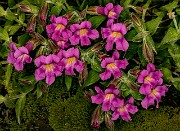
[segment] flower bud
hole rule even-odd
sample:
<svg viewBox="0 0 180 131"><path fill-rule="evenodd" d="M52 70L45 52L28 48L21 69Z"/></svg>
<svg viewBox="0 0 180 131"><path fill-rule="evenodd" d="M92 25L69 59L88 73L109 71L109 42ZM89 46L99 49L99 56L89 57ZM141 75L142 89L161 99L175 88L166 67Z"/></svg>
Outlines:
<svg viewBox="0 0 180 131"><path fill-rule="evenodd" d="M139 6L130 6L131 8L135 10L138 14L142 14L143 12L143 7Z"/></svg>
<svg viewBox="0 0 180 131"><path fill-rule="evenodd" d="M37 16L33 15L27 25L26 31L30 34L35 34L36 18L36 17Z"/></svg>
<svg viewBox="0 0 180 131"><path fill-rule="evenodd" d="M91 100L91 96L95 95L90 91L85 91L84 94L85 98L87 98L90 102Z"/></svg>
<svg viewBox="0 0 180 131"><path fill-rule="evenodd" d="M79 73L79 84L82 85L85 81L88 75L88 72L86 64L84 64L84 68L82 72Z"/></svg>
<svg viewBox="0 0 180 131"><path fill-rule="evenodd" d="M107 44L103 42L100 42L96 43L96 44L92 46L91 51L92 52L97 52L103 49L105 44Z"/></svg>
<svg viewBox="0 0 180 131"><path fill-rule="evenodd" d="M114 121L111 120L109 113L105 112L105 121L106 127L110 129L112 131L114 130Z"/></svg>
<svg viewBox="0 0 180 131"><path fill-rule="evenodd" d="M101 112L101 107L99 104L94 111L92 115L91 126L95 128L99 128L100 126Z"/></svg>
<svg viewBox="0 0 180 131"><path fill-rule="evenodd" d="M138 16L133 13L131 15L131 19L133 22L135 24L140 27L142 26L142 25L139 18L138 17Z"/></svg>
<svg viewBox="0 0 180 131"><path fill-rule="evenodd" d="M67 20L71 20L71 19L74 15L75 12L74 11L71 11L67 12L67 13L63 15Z"/></svg>
<svg viewBox="0 0 180 131"><path fill-rule="evenodd" d="M28 41L30 42L27 42L25 46L28 50L30 52L34 47L34 42L32 41Z"/></svg>
<svg viewBox="0 0 180 131"><path fill-rule="evenodd" d="M31 9L28 5L24 4L18 4L17 6L21 11L26 12L31 12L32 10Z"/></svg>
<svg viewBox="0 0 180 131"><path fill-rule="evenodd" d="M45 28L46 24L47 15L48 11L48 3L45 2L42 6L40 10L39 9L38 18L38 24L41 26L39 27Z"/></svg>
<svg viewBox="0 0 180 131"><path fill-rule="evenodd" d="M137 84L133 82L130 82L130 88L134 91L138 91L139 89Z"/></svg>
<svg viewBox="0 0 180 131"><path fill-rule="evenodd" d="M144 57L148 62L149 63L153 63L154 61L154 55L152 50L148 45L147 43L143 43L142 48Z"/></svg>
<svg viewBox="0 0 180 131"><path fill-rule="evenodd" d="M97 15L102 14L103 16L104 12L104 7L98 6L91 6L87 9L87 13L93 15Z"/></svg>
<svg viewBox="0 0 180 131"><path fill-rule="evenodd" d="M57 53L59 52L59 48L58 47L52 40L48 40L49 44L50 49L51 47L52 52L56 54Z"/></svg>

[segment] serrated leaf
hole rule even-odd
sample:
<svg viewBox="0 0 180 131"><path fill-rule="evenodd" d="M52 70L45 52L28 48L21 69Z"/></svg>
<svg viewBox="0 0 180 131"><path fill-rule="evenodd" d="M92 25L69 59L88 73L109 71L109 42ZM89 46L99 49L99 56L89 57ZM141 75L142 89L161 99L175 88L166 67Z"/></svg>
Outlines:
<svg viewBox="0 0 180 131"><path fill-rule="evenodd" d="M26 95L23 97L22 97L17 100L15 109L16 115L17 120L20 125L20 119L21 113L24 108L26 100Z"/></svg>
<svg viewBox="0 0 180 131"><path fill-rule="evenodd" d="M3 40L8 41L9 40L9 36L7 32L4 28L0 27L0 39Z"/></svg>
<svg viewBox="0 0 180 131"><path fill-rule="evenodd" d="M153 35L156 31L162 19L165 15L164 11L163 13L162 11L161 13L158 17L147 22L146 23L146 28L149 32L150 31L151 34Z"/></svg>
<svg viewBox="0 0 180 131"><path fill-rule="evenodd" d="M179 71L180 69L180 46L174 43L175 44L170 44L168 50L175 63L178 68Z"/></svg>
<svg viewBox="0 0 180 131"><path fill-rule="evenodd" d="M173 9L176 8L179 1L180 0L172 0L174 1L164 6L162 6L162 9L168 11L168 12L172 12Z"/></svg>
<svg viewBox="0 0 180 131"><path fill-rule="evenodd" d="M13 67L12 64L8 64L7 67L7 69L5 75L5 87L7 88L9 85L10 80L12 72Z"/></svg>
<svg viewBox="0 0 180 131"><path fill-rule="evenodd" d="M0 95L0 104L4 102L6 99L4 96Z"/></svg>
<svg viewBox="0 0 180 131"><path fill-rule="evenodd" d="M85 87L91 85L95 83L100 79L99 74L99 73L93 70L91 70L88 74L88 76L86 80L87 81L85 81L83 86Z"/></svg>
<svg viewBox="0 0 180 131"><path fill-rule="evenodd" d="M36 91L37 93L37 98L40 98L42 96L42 92L40 88L40 84L38 84L37 87Z"/></svg>
<svg viewBox="0 0 180 131"><path fill-rule="evenodd" d="M142 95L137 91L132 91L131 94L132 95L134 99L139 100L141 100L145 97Z"/></svg>
<svg viewBox="0 0 180 131"><path fill-rule="evenodd" d="M6 13L6 12L2 6L0 4L0 16L4 16Z"/></svg>
<svg viewBox="0 0 180 131"><path fill-rule="evenodd" d="M17 18L13 12L8 8L6 10L5 18L12 21L17 19Z"/></svg>
<svg viewBox="0 0 180 131"><path fill-rule="evenodd" d="M167 32L163 39L162 38L161 45L164 44L172 42L176 42L179 38L180 39L179 35L176 29L171 27L170 27Z"/></svg>
<svg viewBox="0 0 180 131"><path fill-rule="evenodd" d="M172 78L172 74L171 71L167 68L162 67L161 70L161 71L163 74L163 79L165 82L169 82Z"/></svg>
<svg viewBox="0 0 180 131"><path fill-rule="evenodd" d="M62 9L62 6L56 5L51 8L51 13L49 14L59 15Z"/></svg>
<svg viewBox="0 0 180 131"><path fill-rule="evenodd" d="M157 54L157 53L153 39L150 35L147 35L146 38L146 40L151 49Z"/></svg>
<svg viewBox="0 0 180 131"><path fill-rule="evenodd" d="M91 68L96 71L98 72L102 72L102 67L100 66L100 62L98 60L94 59L95 60L92 60L91 64Z"/></svg>
<svg viewBox="0 0 180 131"><path fill-rule="evenodd" d="M98 28L101 24L106 18L105 16L101 15L97 16L94 16L89 19L89 20L92 24L92 28Z"/></svg>
<svg viewBox="0 0 180 131"><path fill-rule="evenodd" d="M73 78L72 76L71 76L65 75L65 82L68 92L71 87Z"/></svg>

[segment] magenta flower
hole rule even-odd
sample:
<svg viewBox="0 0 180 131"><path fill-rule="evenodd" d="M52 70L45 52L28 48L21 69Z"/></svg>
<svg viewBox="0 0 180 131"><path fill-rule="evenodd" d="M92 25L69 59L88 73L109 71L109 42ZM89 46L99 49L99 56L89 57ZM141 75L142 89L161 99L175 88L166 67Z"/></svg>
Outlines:
<svg viewBox="0 0 180 131"><path fill-rule="evenodd" d="M70 30L75 33L74 34L74 35L69 38L71 39L69 39L72 45L76 45L79 44L79 40L81 42L81 46L88 45L92 44L91 43L89 39L90 37L93 41L94 40L99 37L99 35L98 31L94 29L92 30L90 29L92 25L91 24L89 21L85 21L83 22L79 25L80 24L74 24L70 26Z"/></svg>
<svg viewBox="0 0 180 131"><path fill-rule="evenodd" d="M34 64L35 62L35 65L39 68L35 70L35 77L36 81L42 80L46 78L46 82L49 86L50 85L55 81L55 75L56 77L61 75L63 70L63 67L59 65L60 58L57 56L53 54L51 54L47 56L41 56L35 59Z"/></svg>
<svg viewBox="0 0 180 131"><path fill-rule="evenodd" d="M138 78L138 82L141 83L149 84L154 86L155 85L161 85L163 83L163 79L161 78L163 75L160 70L155 71L155 66L152 64L148 64L147 67L147 69L140 72Z"/></svg>
<svg viewBox="0 0 180 131"><path fill-rule="evenodd" d="M144 84L144 86L141 86L140 91L139 89L140 94L143 94L147 96L142 100L141 104L143 108L147 109L150 105L153 105L155 100L156 100L157 104L156 102L156 108L160 107L159 106L159 104L161 97L161 96L165 96L165 92L169 91L168 90L168 89L165 85L161 86L158 86L154 87L149 84Z"/></svg>
<svg viewBox="0 0 180 131"><path fill-rule="evenodd" d="M112 83L107 89L103 92L99 87L95 86L95 89L98 94L94 96L91 96L92 103L99 104L103 103L102 104L102 110L105 111L109 111L111 108L116 107L117 107L118 104L120 100L118 99L120 98L117 98L118 93L119 95L119 90L116 88L115 87Z"/></svg>
<svg viewBox="0 0 180 131"><path fill-rule="evenodd" d="M29 42L24 46L17 48L15 44L12 41L10 44L10 48L11 52L8 55L8 57L7 62L10 63L14 64L15 69L19 71L22 70L23 70L24 66L25 61L27 63L31 63L32 59L29 55L29 53L32 49L33 47L33 43L31 42Z"/></svg>
<svg viewBox="0 0 180 131"><path fill-rule="evenodd" d="M62 49L68 48L70 44L68 43L68 39L62 38L64 37L59 37L59 38L55 40L57 41L55 41L59 48Z"/></svg>
<svg viewBox="0 0 180 131"><path fill-rule="evenodd" d="M83 71L84 67L84 65L82 61L78 60L78 59L80 55L79 49L77 48L71 47L73 48L69 48L67 51L63 50L63 51L58 53L58 56L63 59L60 61L60 65L64 66L62 67L65 68L65 74L68 75L76 75L74 71L75 68L77 72L79 72Z"/></svg>
<svg viewBox="0 0 180 131"><path fill-rule="evenodd" d="M126 26L124 24L120 23L113 24L113 21L108 21L110 22L106 24L108 25L112 25L107 28L102 28L101 31L103 39L106 39L107 38L106 42L107 42L106 46L106 50L109 51L113 49L113 44L116 43L116 49L119 50L126 51L128 49L129 45L125 38L124 37L124 36L127 32Z"/></svg>
<svg viewBox="0 0 180 131"><path fill-rule="evenodd" d="M105 8L104 6L104 15L105 15L110 19L118 19L119 15L123 9L124 8L119 5L113 6L113 4L112 3L108 3L106 6Z"/></svg>
<svg viewBox="0 0 180 131"><path fill-rule="evenodd" d="M129 113L134 114L138 111L138 110L137 106L134 106L132 105L134 101L134 99L132 96L130 99L125 102L124 103L124 99L121 99L119 103L118 102L119 106L113 109L114 111L113 115L112 113L112 118L110 119L115 120L117 120L119 117L120 115L122 119L126 121L129 121L127 120L131 121L132 119L129 114Z"/></svg>
<svg viewBox="0 0 180 131"><path fill-rule="evenodd" d="M50 22L51 20L52 24L46 26L46 30L49 38L52 38L54 40L58 40L60 36L61 37L68 39L72 34L71 31L69 31L66 27L67 23L67 19L65 17L61 16L60 16L56 18L53 14L50 19Z"/></svg>
<svg viewBox="0 0 180 131"><path fill-rule="evenodd" d="M110 57L103 59L101 63L102 68L105 68L105 72L101 73L100 76L100 77L103 81L108 79L111 77L111 73L114 77L114 79L116 79L122 76L122 74L120 70L121 69L125 69L128 64L128 63L127 59L119 60L118 60L120 56L117 50L113 52L113 54L112 58Z"/></svg>

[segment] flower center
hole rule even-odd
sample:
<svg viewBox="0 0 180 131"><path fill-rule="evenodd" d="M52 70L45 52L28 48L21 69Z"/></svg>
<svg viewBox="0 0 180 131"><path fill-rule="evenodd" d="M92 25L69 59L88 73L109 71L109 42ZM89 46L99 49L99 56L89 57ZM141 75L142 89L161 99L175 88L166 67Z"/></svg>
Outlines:
<svg viewBox="0 0 180 131"><path fill-rule="evenodd" d="M119 111L121 112L125 112L127 110L126 106L122 106L124 107L119 107Z"/></svg>
<svg viewBox="0 0 180 131"><path fill-rule="evenodd" d="M113 38L116 38L121 36L121 33L119 32L114 32L111 34Z"/></svg>
<svg viewBox="0 0 180 131"><path fill-rule="evenodd" d="M115 14L115 12L111 11L108 13L108 16L114 16Z"/></svg>
<svg viewBox="0 0 180 131"><path fill-rule="evenodd" d="M151 94L154 94L152 95L157 96L159 94L154 88L151 92Z"/></svg>
<svg viewBox="0 0 180 131"><path fill-rule="evenodd" d="M85 36L87 33L87 29L83 29L79 30L80 37L81 36Z"/></svg>
<svg viewBox="0 0 180 131"><path fill-rule="evenodd" d="M146 76L144 80L144 82L150 83L152 79L150 76Z"/></svg>
<svg viewBox="0 0 180 131"><path fill-rule="evenodd" d="M65 28L66 27L62 24L57 24L56 28L54 29L57 30L61 30Z"/></svg>
<svg viewBox="0 0 180 131"><path fill-rule="evenodd" d="M63 41L58 41L57 43L59 46L64 45L65 42Z"/></svg>
<svg viewBox="0 0 180 131"><path fill-rule="evenodd" d="M48 64L46 65L45 66L45 70L49 72L51 72L53 69L53 64Z"/></svg>
<svg viewBox="0 0 180 131"><path fill-rule="evenodd" d="M115 69L116 67L115 63L111 63L107 65L107 68L110 69Z"/></svg>
<svg viewBox="0 0 180 131"><path fill-rule="evenodd" d="M113 98L114 96L114 94L106 94L105 97L106 100L109 100Z"/></svg>
<svg viewBox="0 0 180 131"><path fill-rule="evenodd" d="M19 57L22 59L27 56L27 54L23 54Z"/></svg>
<svg viewBox="0 0 180 131"><path fill-rule="evenodd" d="M76 61L76 57L71 57L67 59L67 65L71 65Z"/></svg>

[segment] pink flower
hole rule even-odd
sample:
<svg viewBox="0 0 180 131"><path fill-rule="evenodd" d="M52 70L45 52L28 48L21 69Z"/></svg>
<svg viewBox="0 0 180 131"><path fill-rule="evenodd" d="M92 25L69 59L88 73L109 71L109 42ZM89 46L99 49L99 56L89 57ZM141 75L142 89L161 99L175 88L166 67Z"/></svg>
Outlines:
<svg viewBox="0 0 180 131"><path fill-rule="evenodd" d="M105 15L110 19L118 19L119 15L123 9L124 8L119 5L113 6L113 4L112 3L108 3L106 6L105 8L104 6L104 15Z"/></svg>
<svg viewBox="0 0 180 131"><path fill-rule="evenodd" d="M46 76L46 82L49 86L50 85L55 81L55 75L56 77L61 75L63 70L63 67L59 65L60 58L57 56L53 54L51 54L47 56L41 56L35 59L34 64L35 62L35 64L38 68L37 70L36 68L35 74L35 78L37 81L45 79Z"/></svg>
<svg viewBox="0 0 180 131"><path fill-rule="evenodd" d="M22 70L23 70L24 66L25 61L27 63L31 63L32 59L29 55L29 53L32 49L33 47L33 43L31 42L29 42L24 46L17 48L15 44L12 41L10 44L10 48L11 52L8 55L8 57L7 62L10 63L14 64L15 69L19 71Z"/></svg>
<svg viewBox="0 0 180 131"><path fill-rule="evenodd" d="M98 94L94 96L91 96L92 103L99 104L103 103L102 104L102 110L104 111L108 111L113 107L117 107L118 104L120 100L118 99L120 98L115 97L119 94L119 90L116 88L115 87L112 83L107 89L103 92L99 87L95 86L95 89Z"/></svg>
<svg viewBox="0 0 180 131"><path fill-rule="evenodd" d="M74 24L70 26L70 30L74 33L73 36L69 37L71 38L69 39L72 45L76 45L79 44L79 40L81 42L81 46L88 45L92 44L91 43L89 39L90 37L93 41L94 40L99 37L99 35L98 31L94 29L92 30L90 29L92 25L91 24L89 21L85 21L83 22L79 25L80 24Z"/></svg>
<svg viewBox="0 0 180 131"><path fill-rule="evenodd" d="M62 67L65 68L65 74L68 75L76 75L74 71L75 68L77 72L79 72L83 71L84 67L84 65L82 61L78 60L78 59L80 55L79 49L77 48L71 47L73 48L69 48L67 51L63 50L63 51L58 53L58 56L63 59L60 61L60 65L64 66Z"/></svg>
<svg viewBox="0 0 180 131"><path fill-rule="evenodd" d="M107 42L106 46L106 50L109 51L113 49L113 44L116 43L116 49L119 50L126 51L128 49L129 45L125 38L124 39L124 35L127 33L126 26L124 24L120 23L113 24L113 21L108 21L110 22L106 24L110 26L107 28L102 28L101 31L103 39L107 39L106 42Z"/></svg>
<svg viewBox="0 0 180 131"><path fill-rule="evenodd" d="M161 96L165 96L165 92L169 91L168 90L168 89L165 85L161 86L153 86L149 84L144 84L144 86L141 86L140 91L139 89L140 94L143 94L147 96L142 100L141 104L143 108L147 109L150 105L153 105L155 100L156 100L157 104L156 102L156 108L158 108L161 97Z"/></svg>
<svg viewBox="0 0 180 131"><path fill-rule="evenodd" d="M58 40L57 38L55 42L59 48L62 49L68 48L70 44L68 43L68 39L62 38L64 37L59 37Z"/></svg>
<svg viewBox="0 0 180 131"><path fill-rule="evenodd" d="M117 120L119 117L120 115L122 119L126 121L130 120L130 121L132 120L129 114L129 113L134 114L138 111L138 110L137 106L134 106L132 105L134 101L133 97L129 98L125 103L124 100L125 99L120 99L119 106L113 109L114 111L113 115L112 113L112 118L110 119L115 120Z"/></svg>
<svg viewBox="0 0 180 131"><path fill-rule="evenodd" d="M65 17L61 16L60 16L56 18L53 14L50 19L50 22L51 20L52 24L46 26L46 30L48 34L48 37L54 40L58 40L60 38L58 37L62 37L66 39L67 39L72 35L71 31L69 31L66 27L67 23L67 19Z"/></svg>
<svg viewBox="0 0 180 131"><path fill-rule="evenodd" d="M114 79L116 79L122 76L122 74L120 70L121 69L125 69L128 64L128 61L126 59L120 60L118 60L120 56L117 50L113 52L113 54L112 58L110 57L103 59L103 61L101 63L102 68L105 68L105 72L104 72L100 74L100 77L103 81L108 79L111 77L111 73L114 77Z"/></svg>
<svg viewBox="0 0 180 131"><path fill-rule="evenodd" d="M154 65L150 63L150 64L147 65L147 69L140 72L138 77L138 81L139 83L143 83L153 85L161 85L163 83L163 79L161 78L163 75L160 70L155 71L155 67Z"/></svg>

